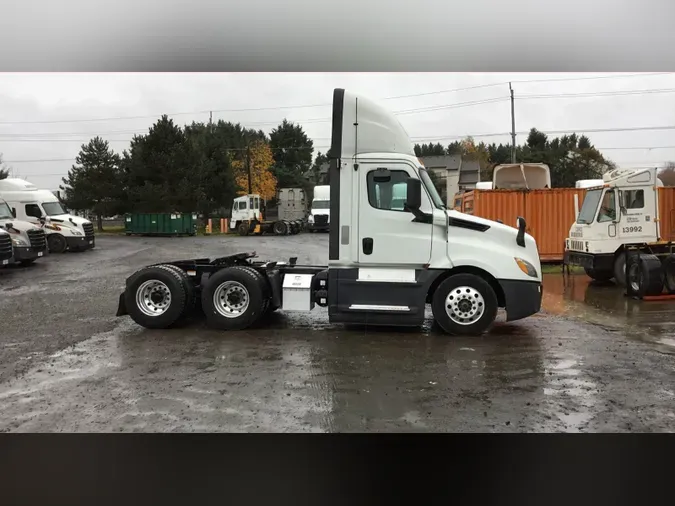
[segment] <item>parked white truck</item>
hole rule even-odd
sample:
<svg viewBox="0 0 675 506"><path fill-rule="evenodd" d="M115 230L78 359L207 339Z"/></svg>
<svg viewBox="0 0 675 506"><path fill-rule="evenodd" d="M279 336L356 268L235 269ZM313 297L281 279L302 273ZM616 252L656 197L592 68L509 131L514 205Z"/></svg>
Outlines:
<svg viewBox="0 0 675 506"><path fill-rule="evenodd" d="M117 316L128 315L138 324L150 328L167 328L194 311L197 299L210 327L228 330L248 328L279 307L285 311L310 311L316 305L328 308L329 322L397 326L419 326L424 322L426 305L430 303L434 318L445 332L457 334L482 334L494 321L499 307L505 308L508 322L539 312L542 298L541 270L536 241L525 232L526 222L518 218L518 228L446 209L428 174L415 155L412 142L394 115L365 98L336 88L333 95L332 138L330 153L330 229L327 266L298 265L292 257L289 262L254 261L255 253L243 253L215 259L193 259L148 266L130 276L120 297ZM405 203L402 207L393 205L395 192L405 188Z"/></svg>
<svg viewBox="0 0 675 506"><path fill-rule="evenodd" d="M94 226L89 220L69 214L54 193L48 190L39 189L30 182L15 178L0 180L0 198L4 199L9 205L15 218L41 226L44 220L44 230L47 235L49 251L55 253L62 253L67 250L74 251L82 251L95 248L95 239Z"/></svg>
<svg viewBox="0 0 675 506"><path fill-rule="evenodd" d="M48 251L46 237L44 232L41 227L32 224L15 218L9 206L4 200L0 199L0 228L4 229L9 235L12 245L12 255L9 259L9 263L19 263L22 265L27 265L31 264L36 260L46 255Z"/></svg>
<svg viewBox="0 0 675 506"><path fill-rule="evenodd" d="M234 198L233 205L229 225L230 230L237 233L242 236L246 236L250 234L259 235L267 233L278 235L286 235L299 233L302 227L302 221L281 219L275 220L267 220L265 214L265 203L259 194L249 194Z"/></svg>
<svg viewBox="0 0 675 506"><path fill-rule="evenodd" d="M601 186L588 187L580 211L575 201L577 219L570 227L569 236L565 241L565 263L582 266L589 277L603 281L613 279L619 286L626 286L626 255L629 250L640 251L644 262L654 263L660 259L672 264L675 260L667 260L673 253L672 241L675 241L675 211L674 207L675 187L664 188L656 168L642 169L617 169L604 174ZM637 266L630 275L634 290L639 288L639 271Z"/></svg>
<svg viewBox="0 0 675 506"><path fill-rule="evenodd" d="M310 232L321 231L329 231L330 225L330 212L331 208L330 193L330 185L320 185L313 188L313 198L309 217L308 218L308 224Z"/></svg>

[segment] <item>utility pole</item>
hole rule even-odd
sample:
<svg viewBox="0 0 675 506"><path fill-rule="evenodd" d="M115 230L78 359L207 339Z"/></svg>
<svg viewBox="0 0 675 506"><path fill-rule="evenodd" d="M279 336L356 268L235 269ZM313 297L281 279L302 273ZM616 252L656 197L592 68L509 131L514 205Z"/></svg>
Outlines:
<svg viewBox="0 0 675 506"><path fill-rule="evenodd" d="M511 132L512 142L512 151L511 153L512 163L516 164L516 144L515 121L514 98L513 89L509 81L510 96L511 102L511 116L512 128Z"/></svg>
<svg viewBox="0 0 675 506"><path fill-rule="evenodd" d="M251 176L250 155L250 144L249 146L247 143L245 160L248 178L248 194L252 194L252 180Z"/></svg>

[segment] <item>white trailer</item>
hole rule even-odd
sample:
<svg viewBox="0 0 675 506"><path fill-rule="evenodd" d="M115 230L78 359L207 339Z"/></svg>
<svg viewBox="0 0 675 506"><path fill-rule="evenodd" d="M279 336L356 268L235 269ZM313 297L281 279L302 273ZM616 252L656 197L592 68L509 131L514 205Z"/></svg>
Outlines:
<svg viewBox="0 0 675 506"><path fill-rule="evenodd" d="M192 312L197 299L210 327L228 330L243 329L261 321L271 310L310 311L316 305L328 308L329 322L397 326L420 326L428 303L441 329L454 334L482 334L494 321L499 307L505 308L508 322L524 318L540 311L542 294L540 261L535 240L525 232L526 222L519 218L517 228L446 209L428 174L415 155L412 142L394 115L364 98L337 88L333 94L332 141L330 152L330 229L327 266L299 265L294 261L254 261L255 253L243 253L215 259L184 260L146 267L130 276L120 297L117 316L128 315L137 323L148 328L167 328ZM405 203L397 206L399 192L405 189Z"/></svg>
<svg viewBox="0 0 675 506"><path fill-rule="evenodd" d="M663 188L663 183L658 179L658 168L641 169L617 169L604 174L601 184L587 189L581 209L575 204L577 218L570 228L569 235L565 242L565 263L582 266L589 277L601 281L607 281L613 278L619 286L632 285L632 292L645 294L660 293L665 282L670 291L675 289L673 246L672 227L675 210L667 204L673 199L659 200L660 191L675 191L675 188ZM641 253L640 268L637 263L626 276L626 258L630 251ZM647 283L650 272L654 283Z"/></svg>

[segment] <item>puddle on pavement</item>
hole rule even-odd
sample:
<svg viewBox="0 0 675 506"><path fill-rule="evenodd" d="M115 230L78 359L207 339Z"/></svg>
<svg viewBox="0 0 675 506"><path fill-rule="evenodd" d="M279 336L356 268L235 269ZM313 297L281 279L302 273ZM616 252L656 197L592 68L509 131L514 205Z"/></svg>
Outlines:
<svg viewBox="0 0 675 506"><path fill-rule="evenodd" d="M599 283L581 274L566 276L559 274L549 274L544 276L543 310L551 314L574 318L624 333L628 337L650 342L658 346L660 351L675 354L675 301L640 301L625 296L622 289L611 282Z"/></svg>

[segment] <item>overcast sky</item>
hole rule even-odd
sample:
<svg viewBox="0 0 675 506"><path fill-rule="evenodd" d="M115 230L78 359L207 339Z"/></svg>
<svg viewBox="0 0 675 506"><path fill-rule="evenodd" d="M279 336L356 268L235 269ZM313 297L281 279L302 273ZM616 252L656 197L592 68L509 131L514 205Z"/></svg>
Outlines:
<svg viewBox="0 0 675 506"><path fill-rule="evenodd" d="M56 189L72 164L82 144L99 134L118 152L127 148L133 133L144 133L160 114L169 114L180 124L208 120L210 109L215 120L224 119L269 132L285 118L300 124L314 141L315 151L325 152L329 145L332 90L337 86L361 93L398 112L401 122L415 142L440 142L445 144L467 135L475 135L476 141L511 142L508 135L480 136L510 132L511 126L508 84L495 84L514 81L516 132L528 131L532 126L544 131L575 130L588 135L594 145L613 161L624 167L658 165L675 158L675 74L469 74L462 73L374 74L160 74L0 74L0 152L13 173L44 188ZM593 132L588 130L632 129L643 128L639 130ZM671 129L647 130L643 127L672 126ZM516 142L523 143L527 135L519 134Z"/></svg>

